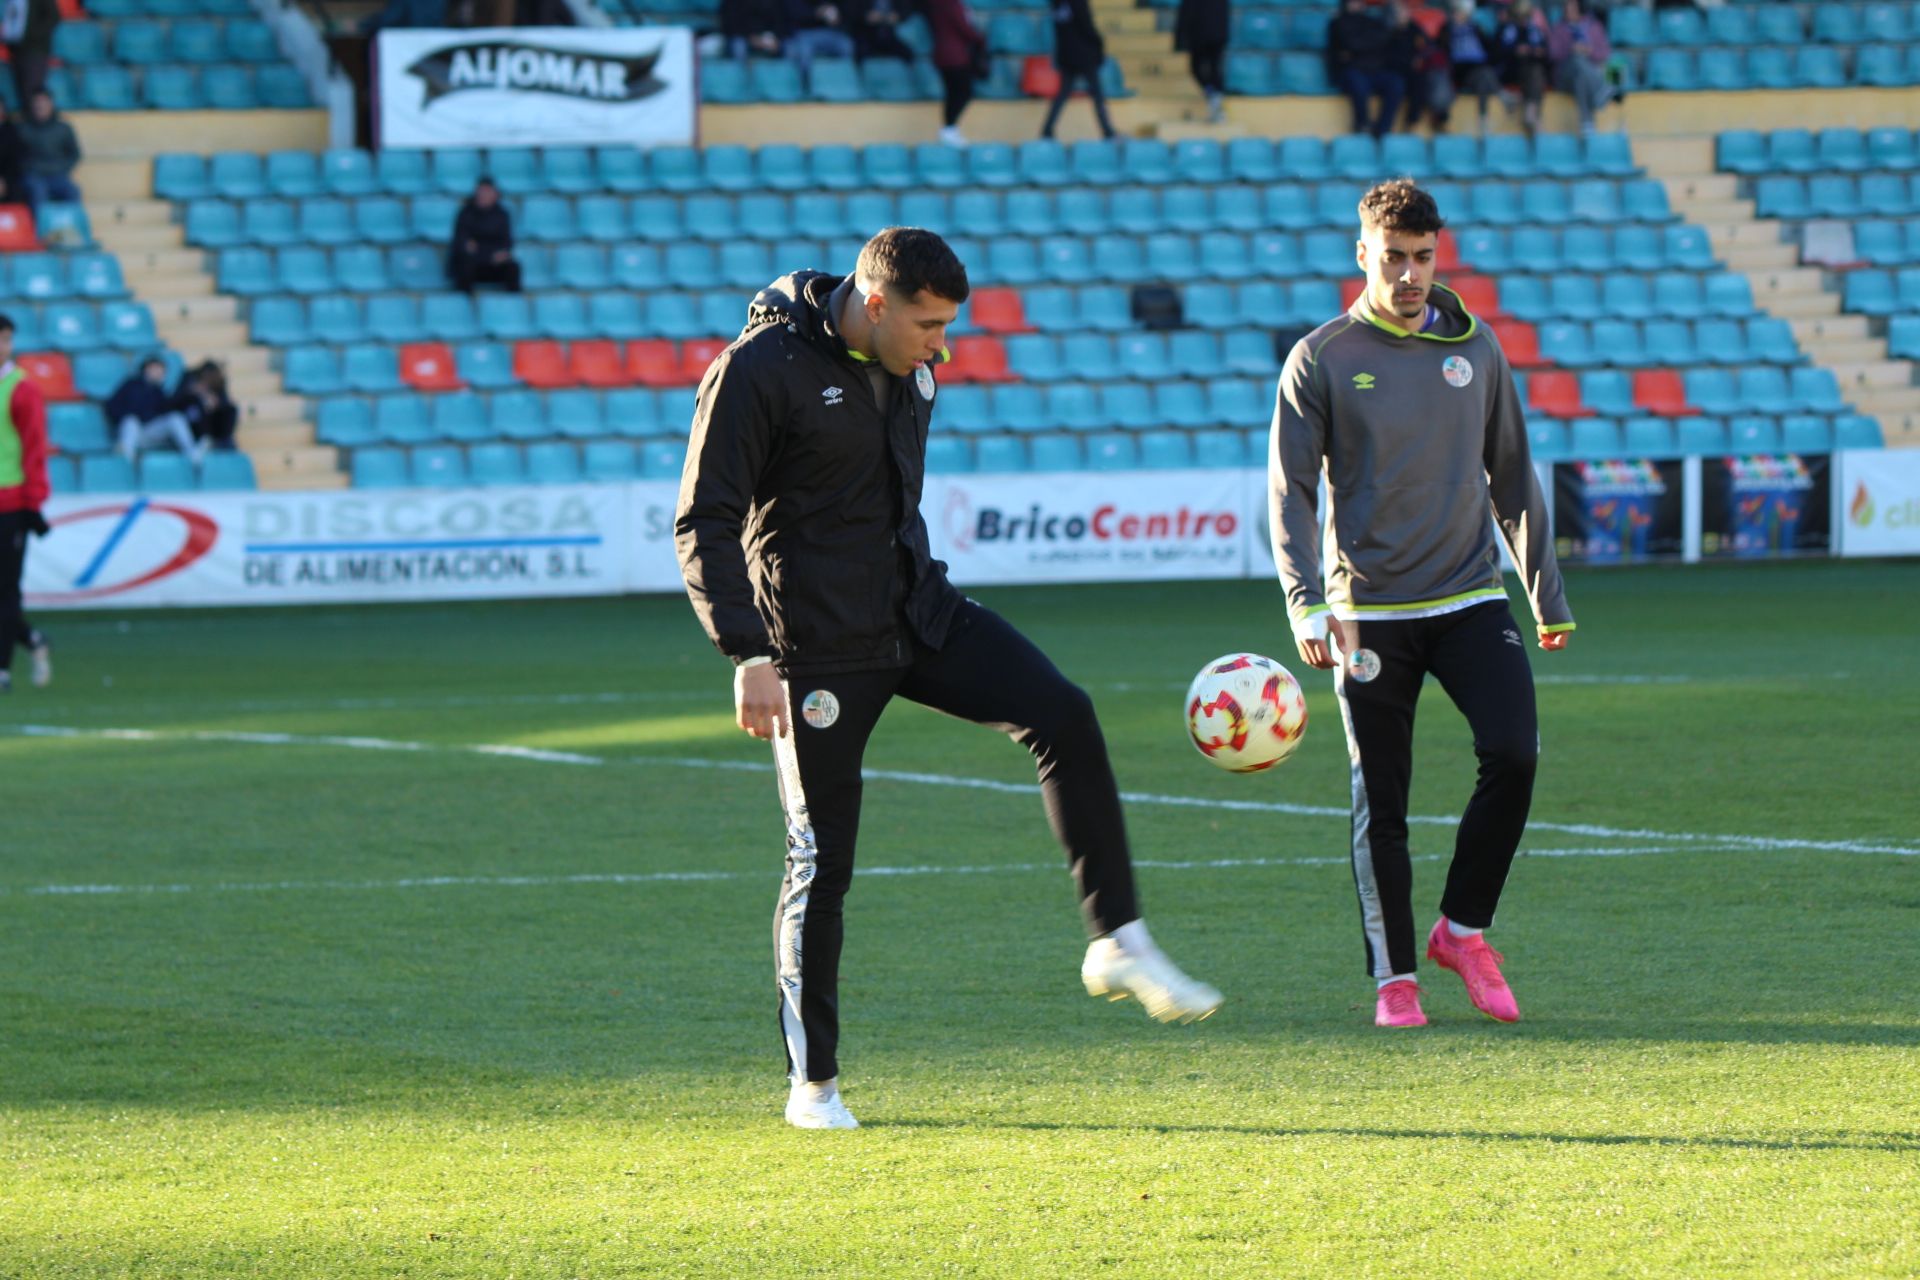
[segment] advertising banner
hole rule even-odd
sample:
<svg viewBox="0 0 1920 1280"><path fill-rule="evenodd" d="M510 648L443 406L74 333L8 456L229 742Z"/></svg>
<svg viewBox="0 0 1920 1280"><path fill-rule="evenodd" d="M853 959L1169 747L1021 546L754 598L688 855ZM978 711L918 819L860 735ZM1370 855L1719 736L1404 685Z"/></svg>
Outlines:
<svg viewBox="0 0 1920 1280"><path fill-rule="evenodd" d="M1876 556L1920 553L1920 450L1877 450L1847 451L1838 455L1839 482L1836 489L1843 510L1835 524L1840 541L1840 554L1851 556Z"/></svg>
<svg viewBox="0 0 1920 1280"><path fill-rule="evenodd" d="M1783 454L1703 458L1701 472L1702 558L1758 558L1829 553L1831 541L1829 458L1824 455Z"/></svg>
<svg viewBox="0 0 1920 1280"><path fill-rule="evenodd" d="M610 594L679 588L671 544L672 484L625 486L549 486L479 490L199 494L57 498L44 509L54 531L31 545L24 584L29 608L74 608L329 603Z"/></svg>
<svg viewBox="0 0 1920 1280"><path fill-rule="evenodd" d="M961 586L1027 583L1236 578L1247 575L1249 542L1257 533L1245 471L1198 470L929 476L922 505L935 557L949 562L952 580Z"/></svg>
<svg viewBox="0 0 1920 1280"><path fill-rule="evenodd" d="M379 146L408 148L555 145L690 145L696 140L697 108L693 37L690 29L665 27L610 28L532 27L455 29L384 29L376 38L376 120Z"/></svg>
<svg viewBox="0 0 1920 1280"><path fill-rule="evenodd" d="M1680 460L1623 459L1558 463L1554 465L1552 501L1556 556L1563 564L1626 564L1681 556L1683 549L1683 486Z"/></svg>

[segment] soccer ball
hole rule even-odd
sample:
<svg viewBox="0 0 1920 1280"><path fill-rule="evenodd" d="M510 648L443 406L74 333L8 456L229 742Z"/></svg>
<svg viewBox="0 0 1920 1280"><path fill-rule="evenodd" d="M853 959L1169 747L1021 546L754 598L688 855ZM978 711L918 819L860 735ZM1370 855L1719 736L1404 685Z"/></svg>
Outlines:
<svg viewBox="0 0 1920 1280"><path fill-rule="evenodd" d="M1197 750L1219 768L1238 773L1263 771L1283 762L1297 748L1307 725L1307 708L1297 680L1274 660L1252 653L1227 654L1205 665L1191 683L1185 701L1188 732Z"/></svg>

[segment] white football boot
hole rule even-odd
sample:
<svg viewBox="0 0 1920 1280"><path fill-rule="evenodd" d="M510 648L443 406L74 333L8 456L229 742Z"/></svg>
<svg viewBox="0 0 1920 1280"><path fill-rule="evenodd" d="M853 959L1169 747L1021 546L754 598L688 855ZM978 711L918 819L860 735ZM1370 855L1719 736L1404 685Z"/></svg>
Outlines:
<svg viewBox="0 0 1920 1280"><path fill-rule="evenodd" d="M40 637L40 642L30 650L31 668L31 682L35 688L46 688L51 682L53 676L50 648L44 637Z"/></svg>
<svg viewBox="0 0 1920 1280"><path fill-rule="evenodd" d="M1205 1019L1218 1009L1223 997L1215 988L1189 978L1155 946L1142 921L1136 920L1089 944L1080 973L1088 994L1114 1001L1136 998L1150 1016L1159 1021L1188 1023Z"/></svg>
<svg viewBox="0 0 1920 1280"><path fill-rule="evenodd" d="M857 1129L859 1123L846 1107L838 1092L837 1079L823 1082L802 1082L792 1086L785 1112L787 1122L802 1129Z"/></svg>

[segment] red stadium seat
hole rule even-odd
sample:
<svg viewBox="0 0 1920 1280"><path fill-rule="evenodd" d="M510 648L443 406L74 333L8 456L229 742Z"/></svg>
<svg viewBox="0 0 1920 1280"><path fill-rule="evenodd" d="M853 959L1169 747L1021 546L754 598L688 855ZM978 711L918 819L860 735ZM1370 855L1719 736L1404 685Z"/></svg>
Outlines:
<svg viewBox="0 0 1920 1280"><path fill-rule="evenodd" d="M1060 74L1051 57L1044 55L1028 55L1023 62L1019 89L1027 97L1050 99L1057 95L1060 85Z"/></svg>
<svg viewBox="0 0 1920 1280"><path fill-rule="evenodd" d="M1550 364L1540 353L1536 328L1526 322L1508 319L1500 323L1497 328L1498 340L1512 367L1519 369L1531 369L1544 367Z"/></svg>
<svg viewBox="0 0 1920 1280"><path fill-rule="evenodd" d="M72 368L68 356L60 353L29 353L16 356L16 361L32 380L47 401L70 401L84 398L74 385Z"/></svg>
<svg viewBox="0 0 1920 1280"><path fill-rule="evenodd" d="M1365 281L1357 277L1347 276L1340 280L1341 299L1343 308L1350 308L1365 290Z"/></svg>
<svg viewBox="0 0 1920 1280"><path fill-rule="evenodd" d="M611 340L589 340L574 343L569 350L569 361L573 374L579 383L592 387L625 387L633 381L623 361L618 343Z"/></svg>
<svg viewBox="0 0 1920 1280"><path fill-rule="evenodd" d="M1018 292L1008 288L981 288L972 293L970 303L971 320L974 326L986 332L1004 334L1033 332L1025 316L1023 303Z"/></svg>
<svg viewBox="0 0 1920 1280"><path fill-rule="evenodd" d="M681 381L676 351L673 342L661 339L631 341L627 346L626 370L631 382L644 386L660 388L680 385Z"/></svg>
<svg viewBox="0 0 1920 1280"><path fill-rule="evenodd" d="M1469 271L1461 259L1457 240L1451 232L1443 229L1438 235L1435 263L1436 270L1441 274L1451 276L1452 273Z"/></svg>
<svg viewBox="0 0 1920 1280"><path fill-rule="evenodd" d="M1498 314L1500 310L1498 284L1490 277L1466 274L1448 276L1444 283L1460 296L1469 311L1477 317L1489 318Z"/></svg>
<svg viewBox="0 0 1920 1280"><path fill-rule="evenodd" d="M446 343L428 342L403 344L400 350L399 360L401 377L409 386L422 391L448 391L461 389L466 385L458 374L455 359Z"/></svg>
<svg viewBox="0 0 1920 1280"><path fill-rule="evenodd" d="M28 206L21 204L0 204L0 251L29 251L39 249L39 244L32 212Z"/></svg>
<svg viewBox="0 0 1920 1280"><path fill-rule="evenodd" d="M681 347L679 365L679 384L697 383L704 375L708 366L730 344L728 339L695 339L684 342Z"/></svg>
<svg viewBox="0 0 1920 1280"><path fill-rule="evenodd" d="M938 372L943 381L951 383L981 382L992 383L1016 381L1016 376L1009 370L1007 354L1003 343L999 338L990 336L972 336L953 339L950 344L951 360L939 367Z"/></svg>
<svg viewBox="0 0 1920 1280"><path fill-rule="evenodd" d="M520 341L514 345L513 367L516 376L530 386L540 389L551 389L571 387L578 381L570 368L562 344L552 339Z"/></svg>
<svg viewBox="0 0 1920 1280"><path fill-rule="evenodd" d="M1527 387L1529 404L1532 409L1546 415L1570 418L1588 416L1589 411L1582 402L1579 381L1575 374L1561 370L1537 372L1529 376Z"/></svg>
<svg viewBox="0 0 1920 1280"><path fill-rule="evenodd" d="M1635 405L1659 416L1672 417L1696 415L1700 410L1688 404L1683 380L1679 371L1668 369L1648 369L1636 371L1633 377L1633 400Z"/></svg>

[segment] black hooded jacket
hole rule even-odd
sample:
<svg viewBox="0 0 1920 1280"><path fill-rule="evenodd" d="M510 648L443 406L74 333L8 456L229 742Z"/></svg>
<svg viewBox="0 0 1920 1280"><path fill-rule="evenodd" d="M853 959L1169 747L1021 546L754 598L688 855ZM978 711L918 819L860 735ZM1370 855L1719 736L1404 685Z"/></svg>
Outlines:
<svg viewBox="0 0 1920 1280"><path fill-rule="evenodd" d="M888 377L889 405L877 405L868 370L836 333L834 295L844 278L803 270L774 282L754 297L744 332L710 366L700 386L674 524L677 555L695 613L717 648L736 662L766 654L786 673L880 669L910 664L915 643L941 648L962 598L931 553L920 510L926 446L936 388L930 368L908 377Z"/></svg>

